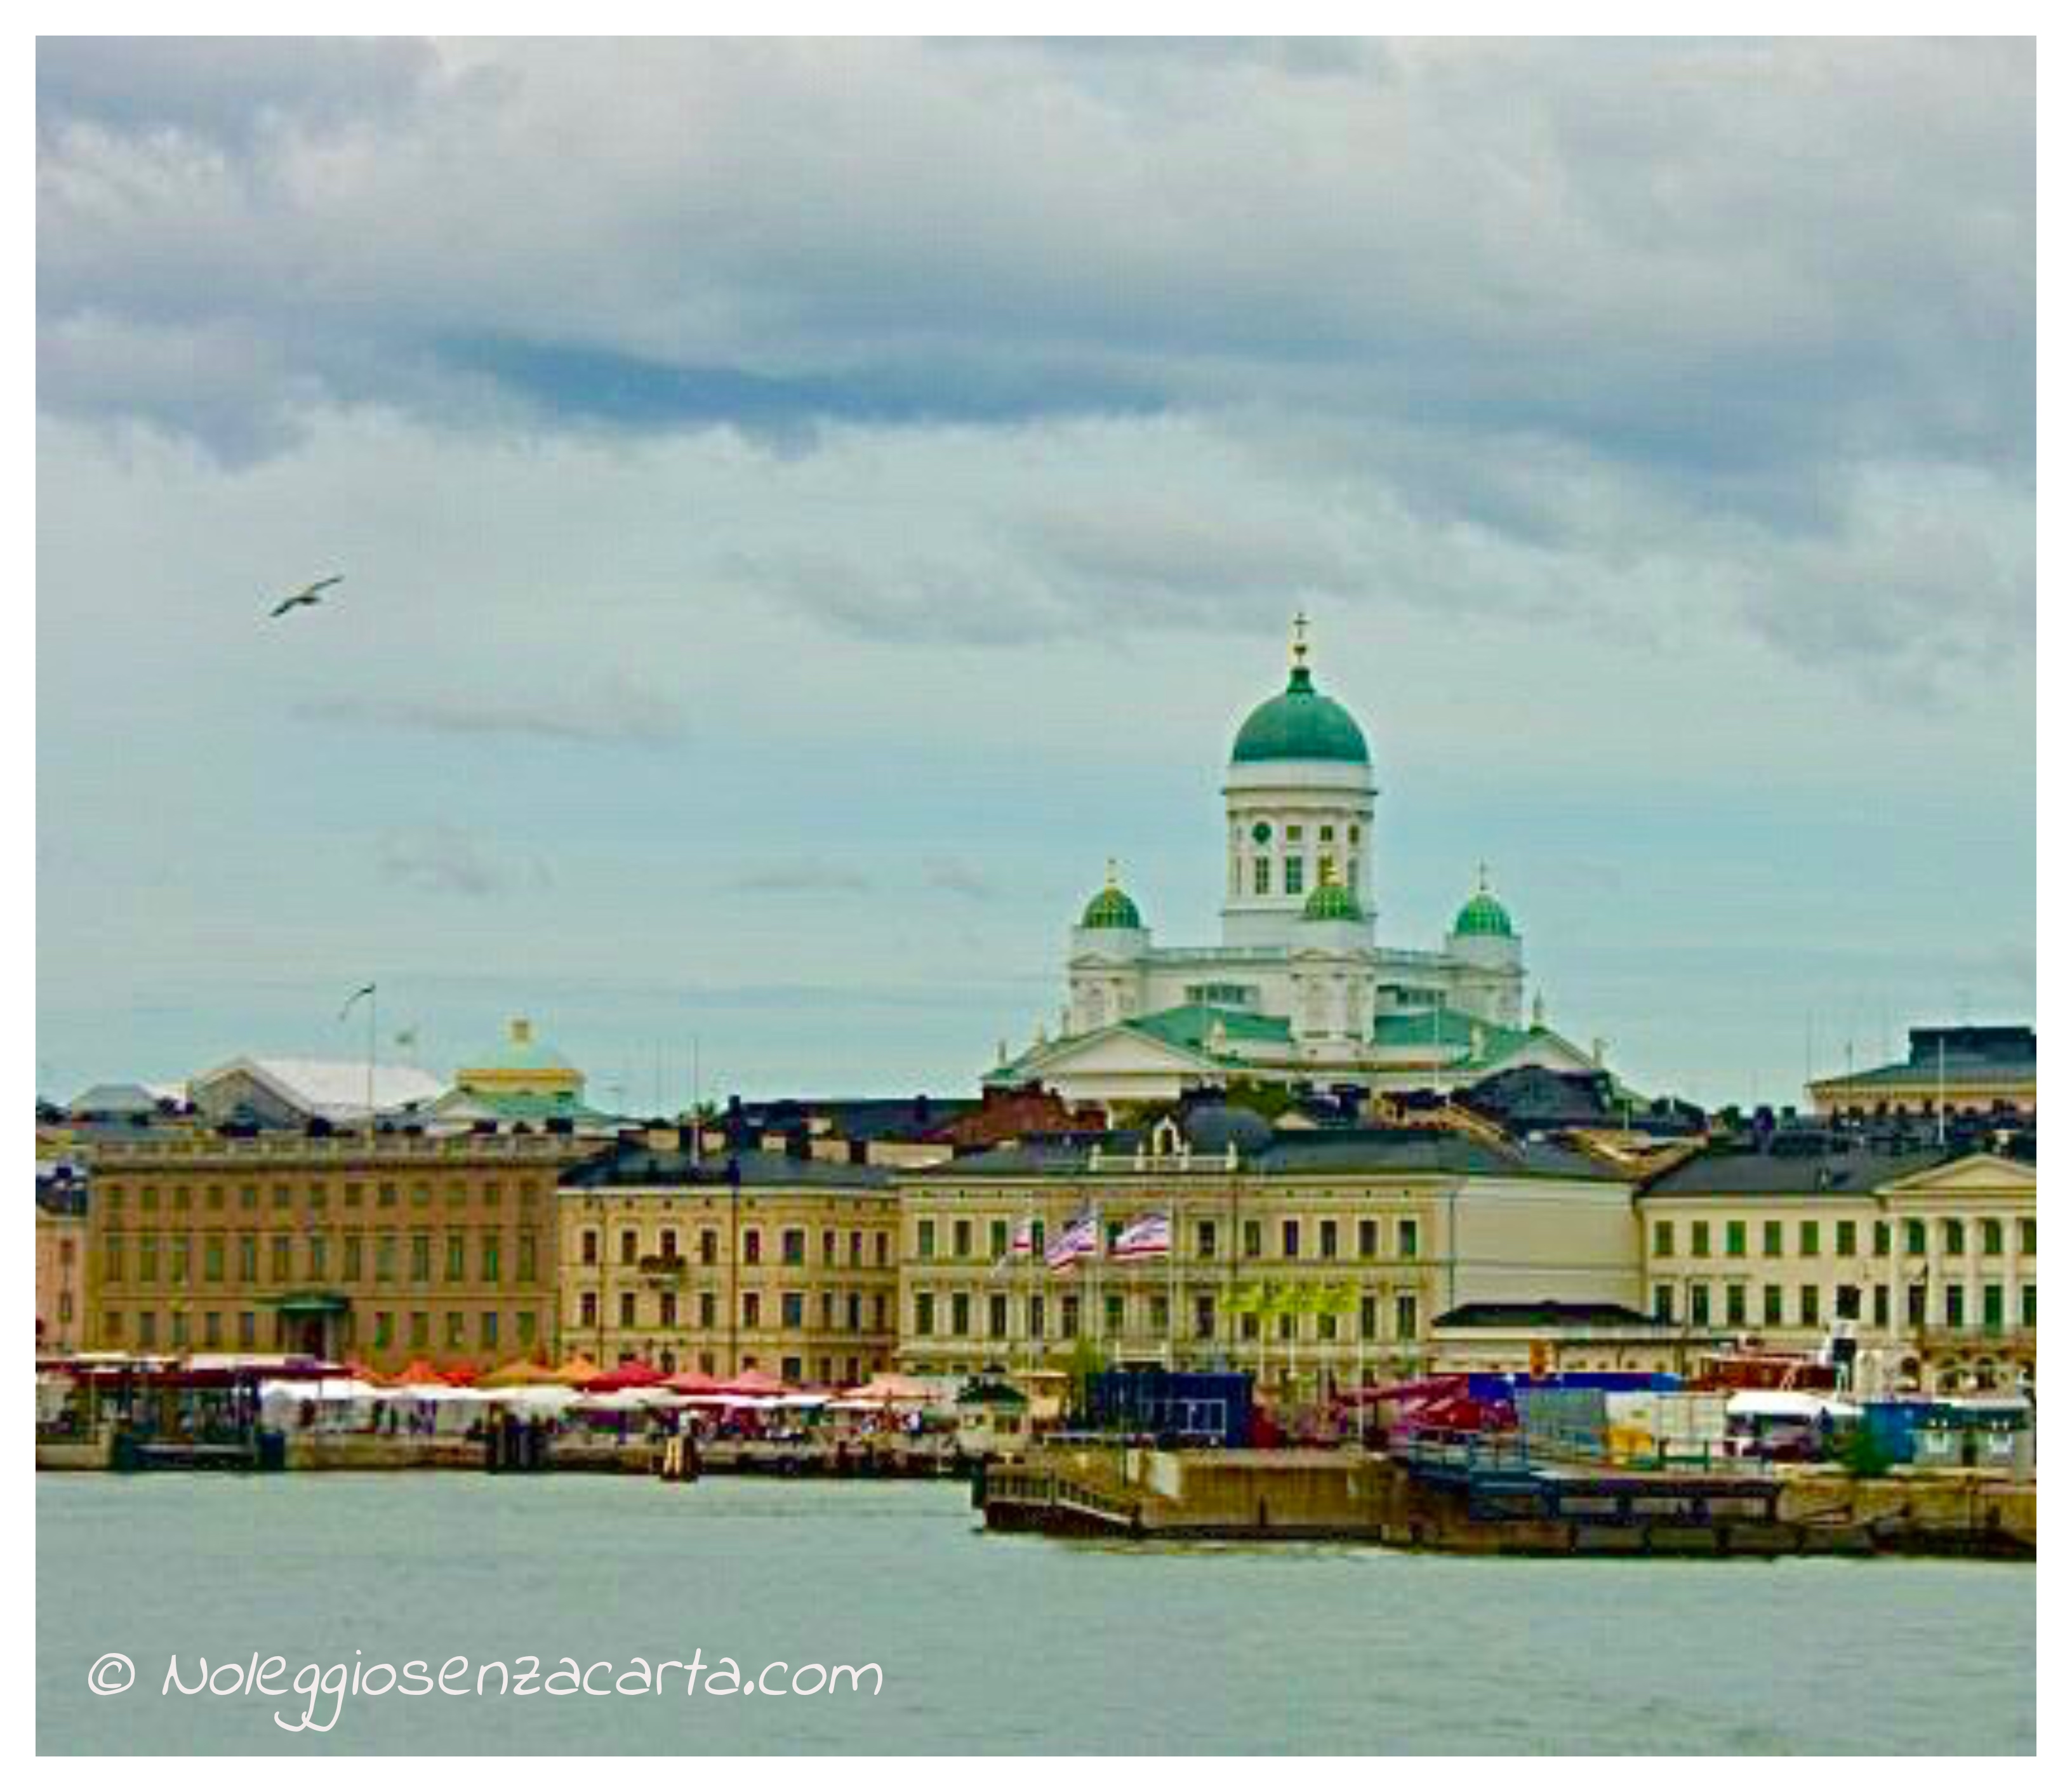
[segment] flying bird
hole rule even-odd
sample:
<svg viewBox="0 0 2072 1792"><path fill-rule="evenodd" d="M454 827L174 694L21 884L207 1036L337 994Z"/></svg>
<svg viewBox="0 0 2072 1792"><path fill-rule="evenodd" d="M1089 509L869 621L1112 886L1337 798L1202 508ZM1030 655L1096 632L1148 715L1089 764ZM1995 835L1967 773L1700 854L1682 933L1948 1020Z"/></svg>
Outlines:
<svg viewBox="0 0 2072 1792"><path fill-rule="evenodd" d="M342 575L333 575L312 583L299 591L282 600L269 613L269 617L277 618L298 606L314 606L323 601L320 594L327 588L342 582Z"/></svg>

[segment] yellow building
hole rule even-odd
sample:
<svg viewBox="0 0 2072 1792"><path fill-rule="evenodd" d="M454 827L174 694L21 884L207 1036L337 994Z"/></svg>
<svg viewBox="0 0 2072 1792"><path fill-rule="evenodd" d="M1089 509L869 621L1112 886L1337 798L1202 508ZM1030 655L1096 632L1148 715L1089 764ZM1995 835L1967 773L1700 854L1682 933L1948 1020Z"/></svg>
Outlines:
<svg viewBox="0 0 2072 1792"><path fill-rule="evenodd" d="M665 1370L696 1370L724 1378L754 1368L798 1384L853 1385L891 1366L897 1349L898 1197L885 1170L755 1150L693 1154L673 1131L626 1143L565 1172L559 1195L560 1301L563 1346L608 1365L636 1359Z"/></svg>
<svg viewBox="0 0 2072 1792"><path fill-rule="evenodd" d="M1955 1116L2000 1115L2033 1117L2037 1112L2037 1040L2032 1027L1967 1025L1911 1029L1906 1060L1809 1083L1807 1089L1816 1113L1856 1118L1911 1115Z"/></svg>
<svg viewBox="0 0 2072 1792"><path fill-rule="evenodd" d="M506 1038L496 1049L480 1055L478 1061L456 1071L454 1086L465 1094L492 1099L516 1098L550 1103L581 1104L586 1087L585 1074L556 1050L535 1038L532 1022L526 1017L510 1020Z"/></svg>
<svg viewBox="0 0 2072 1792"><path fill-rule="evenodd" d="M1816 1349L1836 1337L1855 1341L1858 1386L1868 1391L2009 1387L2033 1382L2037 1310L2035 1169L2033 1164L1979 1153L1955 1156L1939 1149L1888 1151L1858 1145L1809 1152L1716 1150L1696 1157L1651 1182L1638 1195L1644 1272L1652 1314L1660 1319L1741 1335L1793 1352Z"/></svg>
<svg viewBox="0 0 2072 1792"><path fill-rule="evenodd" d="M384 1372L422 1357L438 1366L487 1366L515 1356L548 1355L556 1345L556 1178L580 1147L573 1140L534 1135L292 1134L230 1137L202 1133L93 1147L87 1263L96 1346L141 1352L287 1351L359 1361Z"/></svg>
<svg viewBox="0 0 2072 1792"><path fill-rule="evenodd" d="M87 1296L87 1180L71 1162L39 1162L36 1192L35 1285L37 1350L39 1354L64 1355L87 1346L92 1335Z"/></svg>
<svg viewBox="0 0 2072 1792"><path fill-rule="evenodd" d="M1312 1393L1325 1381L1418 1373L1429 1365L1433 1321L1467 1302L1539 1299L1633 1304L1639 1289L1630 1185L1603 1164L1548 1145L1503 1145L1447 1132L1277 1132L1248 1112L1206 1108L1123 1143L1016 1145L902 1176L901 1368L915 1375L1063 1366L1087 1345L1107 1362L1262 1371L1269 1387ZM1089 1220L1106 1247L1063 1271L1045 1260L1078 1220ZM1162 1220L1171 1248L1157 1256L1119 1256L1135 1223ZM1016 1235L1026 1226L1033 1249L1017 1254Z"/></svg>

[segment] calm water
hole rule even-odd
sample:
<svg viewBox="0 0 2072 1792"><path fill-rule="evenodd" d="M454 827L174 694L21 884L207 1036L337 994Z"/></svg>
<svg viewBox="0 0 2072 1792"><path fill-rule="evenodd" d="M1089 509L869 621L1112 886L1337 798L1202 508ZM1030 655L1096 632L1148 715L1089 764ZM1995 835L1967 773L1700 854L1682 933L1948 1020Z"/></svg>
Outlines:
<svg viewBox="0 0 2072 1792"><path fill-rule="evenodd" d="M961 1486L713 1480L682 1489L636 1478L451 1475L44 1476L37 1477L38 1745L42 1752L2029 1752L2035 1747L2036 1575L2029 1567L1915 1561L1655 1564L1482 1561L1325 1547L1121 1548L983 1535ZM756 1675L772 1663L879 1664L880 1695L684 1696L680 1670L660 1695L553 1696L347 1696L329 1733L284 1733L308 1698L161 1694L170 1655L191 1685L199 1664L284 1655L283 1685L304 1665L442 1663L542 1658L542 1680L558 1661L689 1660L694 1649ZM90 1693L88 1670L109 1650L133 1658L137 1683L117 1697Z"/></svg>

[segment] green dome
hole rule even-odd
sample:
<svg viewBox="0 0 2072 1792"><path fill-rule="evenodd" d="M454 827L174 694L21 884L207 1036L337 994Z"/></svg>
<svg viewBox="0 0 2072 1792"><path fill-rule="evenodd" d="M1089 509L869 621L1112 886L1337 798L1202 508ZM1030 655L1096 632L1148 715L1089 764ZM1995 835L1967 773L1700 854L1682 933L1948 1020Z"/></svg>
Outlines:
<svg viewBox="0 0 2072 1792"><path fill-rule="evenodd" d="M1514 930L1506 908L1483 886L1458 911L1453 931L1456 935L1511 936Z"/></svg>
<svg viewBox="0 0 2072 1792"><path fill-rule="evenodd" d="M1239 730L1231 754L1233 762L1285 760L1323 761L1365 765L1371 762L1367 746L1359 725L1343 705L1316 691L1307 666L1298 664L1292 669L1286 691L1256 707Z"/></svg>
<svg viewBox="0 0 2072 1792"><path fill-rule="evenodd" d="M1081 926L1085 928L1115 928L1141 929L1142 923L1139 910L1128 894L1112 882L1089 902L1082 917Z"/></svg>
<svg viewBox="0 0 2072 1792"><path fill-rule="evenodd" d="M1320 884L1309 896L1302 911L1303 921L1363 921L1365 917L1357 899L1349 889L1332 881Z"/></svg>

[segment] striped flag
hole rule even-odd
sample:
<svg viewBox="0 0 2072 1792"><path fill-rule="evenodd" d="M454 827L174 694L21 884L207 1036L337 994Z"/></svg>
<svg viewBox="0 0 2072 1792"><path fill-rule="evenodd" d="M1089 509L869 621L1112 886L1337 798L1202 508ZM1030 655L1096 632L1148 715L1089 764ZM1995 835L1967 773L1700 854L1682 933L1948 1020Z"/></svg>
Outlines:
<svg viewBox="0 0 2072 1792"><path fill-rule="evenodd" d="M1096 1223L1091 1211L1075 1220L1047 1247L1045 1256L1046 1267L1052 1271L1069 1271L1080 1257L1096 1254L1100 1247Z"/></svg>
<svg viewBox="0 0 2072 1792"><path fill-rule="evenodd" d="M1170 1221L1166 1214L1150 1213L1139 1216L1122 1230L1109 1249L1111 1256L1117 1260L1132 1260L1168 1255L1171 1249Z"/></svg>
<svg viewBox="0 0 2072 1792"><path fill-rule="evenodd" d="M1019 1263L1032 1257L1034 1251L1035 1221L1031 1215L1024 1219L1013 1231L1006 1253L996 1261L994 1273L1005 1272Z"/></svg>

